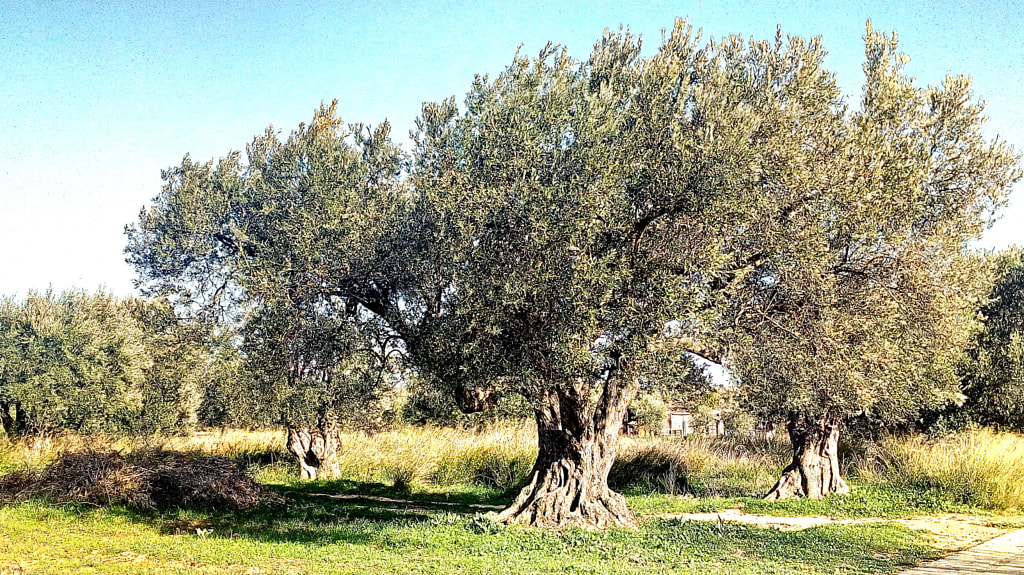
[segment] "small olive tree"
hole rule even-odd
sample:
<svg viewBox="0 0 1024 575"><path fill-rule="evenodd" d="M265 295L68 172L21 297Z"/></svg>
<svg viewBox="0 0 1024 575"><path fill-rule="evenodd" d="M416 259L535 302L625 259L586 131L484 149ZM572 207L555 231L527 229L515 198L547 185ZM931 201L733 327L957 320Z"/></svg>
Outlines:
<svg viewBox="0 0 1024 575"><path fill-rule="evenodd" d="M181 165L164 172L164 190L128 229L127 260L136 267L145 293L167 295L180 311L237 328L244 340L241 347L244 376L233 381L247 389L219 393L225 397L252 397L252 411L271 410L288 429L288 447L297 455L304 478L337 474L338 418L378 399L378 390L395 383L383 376L395 347L390 333L367 309L341 292L348 284L335 285L339 266L357 282L373 282L374 241L381 227L393 225L392 215L403 204L391 200L390 191L401 189L396 180L401 160L400 150L389 142L386 123L373 132L360 125L347 126L336 117L334 104L320 108L309 125L303 124L283 142L271 128L247 145L245 163L239 153L232 153L217 162L197 163L186 156Z"/></svg>

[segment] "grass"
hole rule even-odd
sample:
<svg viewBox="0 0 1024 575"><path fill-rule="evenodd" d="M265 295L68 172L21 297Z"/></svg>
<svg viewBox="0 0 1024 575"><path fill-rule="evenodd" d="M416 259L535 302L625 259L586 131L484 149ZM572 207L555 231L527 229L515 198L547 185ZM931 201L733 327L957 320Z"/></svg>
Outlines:
<svg viewBox="0 0 1024 575"><path fill-rule="evenodd" d="M869 455L858 462L855 474L868 482L886 484L921 491L938 490L947 494L957 502L983 509L1015 511L1024 509L1024 436L1013 433L997 433L987 429L978 429L937 440L930 440L924 437L890 438L882 441Z"/></svg>
<svg viewBox="0 0 1024 575"><path fill-rule="evenodd" d="M866 452L848 451L844 463L853 493L821 500L766 502L757 497L767 490L789 458L788 447L782 442L741 438L624 438L610 480L644 521L638 529L600 532L528 530L497 525L485 513L508 503L528 472L535 454L533 427L508 424L477 431L425 428L402 428L370 436L350 432L343 437L342 480L304 483L297 478L280 432L213 432L187 437L125 438L60 436L0 446L0 472L43 466L65 451L102 448L130 452L154 448L229 456L245 462L258 481L286 498L287 504L244 511L135 511L116 506L94 508L34 501L0 508L0 573L58 573L88 570L104 573L514 573L889 573L937 554L930 536L893 524L828 525L791 533L740 525L678 521L667 515L742 507L746 513L867 518L951 513L988 513L991 525L1008 529L1024 525L1017 515L1024 486L1024 437L978 431L944 440L888 439Z"/></svg>
<svg viewBox="0 0 1024 575"><path fill-rule="evenodd" d="M140 513L117 507L99 509L29 503L1 509L0 568L41 574L88 571L102 573L621 573L806 573L887 573L934 556L923 534L893 525L826 526L798 532L783 532L738 525L651 519L635 530L609 530L604 532L533 530L500 526L483 516L460 514L422 499L414 508L349 500L338 500L292 492L287 507L234 513L192 512ZM376 489L349 486L359 492Z"/></svg>

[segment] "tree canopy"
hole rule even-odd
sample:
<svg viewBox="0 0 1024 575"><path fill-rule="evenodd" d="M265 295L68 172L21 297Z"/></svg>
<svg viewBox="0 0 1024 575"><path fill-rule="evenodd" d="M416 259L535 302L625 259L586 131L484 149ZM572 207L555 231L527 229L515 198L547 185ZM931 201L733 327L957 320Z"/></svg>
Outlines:
<svg viewBox="0 0 1024 575"><path fill-rule="evenodd" d="M989 256L993 264L994 282L981 309L982 324L968 347L964 370L963 392L967 397L965 407L973 418L980 423L1013 429L1019 431L1024 430L1024 254L1019 247Z"/></svg>
<svg viewBox="0 0 1024 575"><path fill-rule="evenodd" d="M23 301L0 298L0 419L8 436L53 430L146 432L190 429L196 425L205 386L219 375L204 328L179 321L166 301L118 298L101 290L95 293L73 290L59 294L30 292Z"/></svg>

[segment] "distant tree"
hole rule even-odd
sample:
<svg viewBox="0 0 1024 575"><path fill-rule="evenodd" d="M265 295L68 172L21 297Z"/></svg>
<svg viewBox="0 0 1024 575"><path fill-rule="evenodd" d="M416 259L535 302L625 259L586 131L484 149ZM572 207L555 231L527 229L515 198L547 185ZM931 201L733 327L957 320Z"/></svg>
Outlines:
<svg viewBox="0 0 1024 575"><path fill-rule="evenodd" d="M824 53L815 41L804 59L790 61L781 74L751 62L773 61L782 55L777 47L752 44L747 55L722 68L724 74L755 79L750 90L733 103L751 110L759 127L751 133L764 152L752 167L757 183L742 203L751 215L723 238L735 261L749 264L738 275L728 278L721 333L748 405L763 418L778 418L786 423L795 455L768 499L847 492L836 455L843 417L860 416L888 425L914 420L922 410L962 400L956 370L971 332L986 273L979 257L969 254L968 242L977 238L1020 176L1017 157L1003 142L984 139L982 106L973 102L967 78L949 77L941 87L920 89L902 72L906 58L896 51L897 40L869 29L866 36L866 81L859 111L848 112L838 96L833 77L818 68ZM797 89L774 87L787 77L803 78Z"/></svg>
<svg viewBox="0 0 1024 575"><path fill-rule="evenodd" d="M288 425L287 447L298 458L301 478L309 479L338 477L339 471L340 425L367 431L375 430L383 424L384 405L396 383L391 376L398 370L389 360L388 334L375 331L368 321L356 327L350 319L328 315L322 311L300 318L288 311L267 309L249 320L243 332L245 340L242 350L247 376L241 381L251 383L250 394L256 404L254 411L271 411L276 414L273 420Z"/></svg>
<svg viewBox="0 0 1024 575"><path fill-rule="evenodd" d="M0 299L0 421L9 437L50 430L67 429L85 432L122 430L130 427L141 410L146 373L152 367L152 359L146 349L145 332L131 313L132 302L101 291L94 294L73 290L61 294L30 292L21 303L7 297Z"/></svg>
<svg viewBox="0 0 1024 575"><path fill-rule="evenodd" d="M648 433L652 434L656 434L660 432L667 426L668 420L668 409L666 404L661 398L656 395L647 393L640 393L635 399L630 409L634 414L638 425Z"/></svg>
<svg viewBox="0 0 1024 575"><path fill-rule="evenodd" d="M1019 248L1011 248L991 256L995 278L986 302L981 309L982 325L972 340L964 367L963 391L967 398L964 409L973 420L985 425L991 425L1024 432L1024 252Z"/></svg>
<svg viewBox="0 0 1024 575"><path fill-rule="evenodd" d="M143 331L143 342L151 364L145 371L141 387L141 410L130 426L132 431L141 433L164 432L181 433L193 431L199 425L199 409L206 395L226 375L216 357L217 342L212 338L210 327L206 323L185 321L177 316L169 302L163 299L127 298L125 302L126 310Z"/></svg>

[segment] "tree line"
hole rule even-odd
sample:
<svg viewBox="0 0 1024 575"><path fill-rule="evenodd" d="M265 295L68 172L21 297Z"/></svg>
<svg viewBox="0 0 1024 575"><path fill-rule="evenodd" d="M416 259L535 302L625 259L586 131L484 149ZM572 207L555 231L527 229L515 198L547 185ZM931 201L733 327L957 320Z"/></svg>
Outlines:
<svg viewBox="0 0 1024 575"><path fill-rule="evenodd" d="M694 353L725 365L735 374L743 409L787 428L795 455L769 497L816 496L847 491L838 464L839 429L853 418L881 427L899 426L963 402L967 392L996 406L1014 386L1020 323L1000 315L1020 292L990 292L994 273L1012 282L1013 254L995 264L970 249L1021 176L1016 152L982 133L984 117L965 77L949 77L940 86L921 88L905 74L895 35L866 31L863 91L855 108L841 94L819 41L778 34L773 41L730 37L705 43L689 24L678 20L653 56L642 56L640 40L624 30L606 33L583 61L550 44L533 59L518 55L497 77L476 76L461 108L453 98L423 105L409 153L391 140L389 125L345 124L331 103L283 139L272 129L217 161L185 160L165 173L163 190L129 229L126 253L147 296L159 297L192 322L235 327L235 345L250 374L246 396L286 412L290 443L307 477L334 473L339 422L366 417L388 389L412 380L474 413L519 396L534 413L539 454L527 486L500 518L517 524L602 526L636 523L623 498L606 486L623 418L634 396L690 377Z"/></svg>

